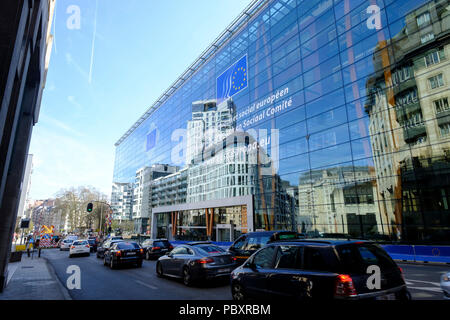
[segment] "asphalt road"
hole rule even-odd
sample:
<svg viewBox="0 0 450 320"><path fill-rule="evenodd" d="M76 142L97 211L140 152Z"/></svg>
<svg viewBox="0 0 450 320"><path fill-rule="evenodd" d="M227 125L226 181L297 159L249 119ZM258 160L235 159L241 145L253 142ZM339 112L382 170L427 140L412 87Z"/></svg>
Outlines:
<svg viewBox="0 0 450 320"><path fill-rule="evenodd" d="M143 268L129 267L123 267L113 270L103 265L103 260L97 259L95 253L91 253L90 257L79 257L69 258L67 251L60 251L56 249L43 251L43 256L47 258L53 267L61 283L65 286L70 274L66 273L67 267L74 265L79 266L81 271L81 289L68 290L71 297L76 300L160 300L231 300L230 288L227 281L211 282L187 288L180 280L171 278L157 278L155 270L156 262L144 260ZM440 277L442 273L450 270L450 266L398 264L404 271L406 282L414 300L418 299L437 300L443 299L443 295L440 289Z"/></svg>
<svg viewBox="0 0 450 320"><path fill-rule="evenodd" d="M88 257L78 257L68 258L68 251L60 251L56 249L52 249L43 251L43 255L50 263L53 267L61 283L67 288L66 283L70 274L66 273L67 267L71 265L75 265L79 266L81 273L81 289L68 290L71 297L75 300L195 300L199 299L204 300L231 300L231 295L228 281L216 281L192 287L186 287L181 280L170 278L158 278L155 271L156 261L150 261L144 260L142 268L124 266L113 270L103 265L103 260L95 258L97 254L93 253Z"/></svg>

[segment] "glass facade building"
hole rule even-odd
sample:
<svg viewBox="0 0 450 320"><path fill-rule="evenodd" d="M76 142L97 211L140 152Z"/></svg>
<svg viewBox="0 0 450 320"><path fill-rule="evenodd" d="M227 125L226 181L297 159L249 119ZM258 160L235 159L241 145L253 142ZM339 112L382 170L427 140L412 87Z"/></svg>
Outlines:
<svg viewBox="0 0 450 320"><path fill-rule="evenodd" d="M138 169L156 164L165 164L181 168L182 180L175 172L170 178L183 186L182 203L165 201L163 206L152 205L154 232L185 239L195 233L195 239L209 238L222 240L216 234L225 232L218 226L233 224L234 232L288 229L310 234L340 233L362 238L396 240L419 243L432 242L450 243L450 0L272 0L253 2L116 143L114 183L133 183ZM169 195L148 194L152 204ZM168 183L163 176L154 191Z"/></svg>

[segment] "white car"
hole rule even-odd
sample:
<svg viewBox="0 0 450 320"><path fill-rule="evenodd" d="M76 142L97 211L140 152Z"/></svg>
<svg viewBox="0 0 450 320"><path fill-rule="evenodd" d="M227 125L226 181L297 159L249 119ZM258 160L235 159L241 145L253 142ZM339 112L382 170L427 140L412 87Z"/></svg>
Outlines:
<svg viewBox="0 0 450 320"><path fill-rule="evenodd" d="M446 299L450 299L450 272L447 272L441 276L441 283L440 281L441 288L443 291L445 300Z"/></svg>
<svg viewBox="0 0 450 320"><path fill-rule="evenodd" d="M74 240L65 239L61 241L60 247L60 251L67 250L69 250Z"/></svg>
<svg viewBox="0 0 450 320"><path fill-rule="evenodd" d="M69 258L73 257L75 255L85 255L89 256L90 254L90 246L87 240L76 240L71 244L69 254Z"/></svg>

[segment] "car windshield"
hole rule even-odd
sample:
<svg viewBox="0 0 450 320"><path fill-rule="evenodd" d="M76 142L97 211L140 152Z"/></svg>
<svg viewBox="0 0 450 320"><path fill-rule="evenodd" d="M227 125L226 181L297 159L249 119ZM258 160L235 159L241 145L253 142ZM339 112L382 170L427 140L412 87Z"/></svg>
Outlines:
<svg viewBox="0 0 450 320"><path fill-rule="evenodd" d="M360 274L362 273L366 273L368 267L372 265L378 265L382 271L388 271L396 268L396 264L388 255L385 251L376 245L370 244L362 244L352 245L345 245L337 246L337 250L342 266L344 272L352 272Z"/></svg>
<svg viewBox="0 0 450 320"><path fill-rule="evenodd" d="M197 245L196 248L203 253L211 254L214 253L221 253L226 252L225 250L218 246L214 245Z"/></svg>

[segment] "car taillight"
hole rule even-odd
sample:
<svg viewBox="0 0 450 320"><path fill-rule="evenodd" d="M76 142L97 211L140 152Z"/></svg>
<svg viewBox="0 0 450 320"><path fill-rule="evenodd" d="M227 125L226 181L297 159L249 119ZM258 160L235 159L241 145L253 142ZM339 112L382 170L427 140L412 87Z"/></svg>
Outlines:
<svg viewBox="0 0 450 320"><path fill-rule="evenodd" d="M120 257L121 255L121 251L117 251L116 254L117 257Z"/></svg>
<svg viewBox="0 0 450 320"><path fill-rule="evenodd" d="M139 250L142 255L144 253L144 249L140 248L142 249Z"/></svg>
<svg viewBox="0 0 450 320"><path fill-rule="evenodd" d="M402 277L403 281L405 281L404 272L403 274L403 270L400 266L399 269L399 270Z"/></svg>
<svg viewBox="0 0 450 320"><path fill-rule="evenodd" d="M153 247L152 250L156 250L160 249L160 247Z"/></svg>
<svg viewBox="0 0 450 320"><path fill-rule="evenodd" d="M203 258L195 261L200 264L205 264L214 262L215 261L211 258Z"/></svg>
<svg viewBox="0 0 450 320"><path fill-rule="evenodd" d="M87 245L85 247L89 248L91 246Z"/></svg>
<svg viewBox="0 0 450 320"><path fill-rule="evenodd" d="M230 258L234 261L236 261L238 259L235 257Z"/></svg>
<svg viewBox="0 0 450 320"><path fill-rule="evenodd" d="M71 248L74 249L76 247L72 245Z"/></svg>
<svg viewBox="0 0 450 320"><path fill-rule="evenodd" d="M350 297L358 295L354 286L352 278L348 275L342 274L337 276L335 290L335 296L344 297Z"/></svg>
<svg viewBox="0 0 450 320"><path fill-rule="evenodd" d="M173 249L173 246L171 245L170 244L169 249Z"/></svg>

